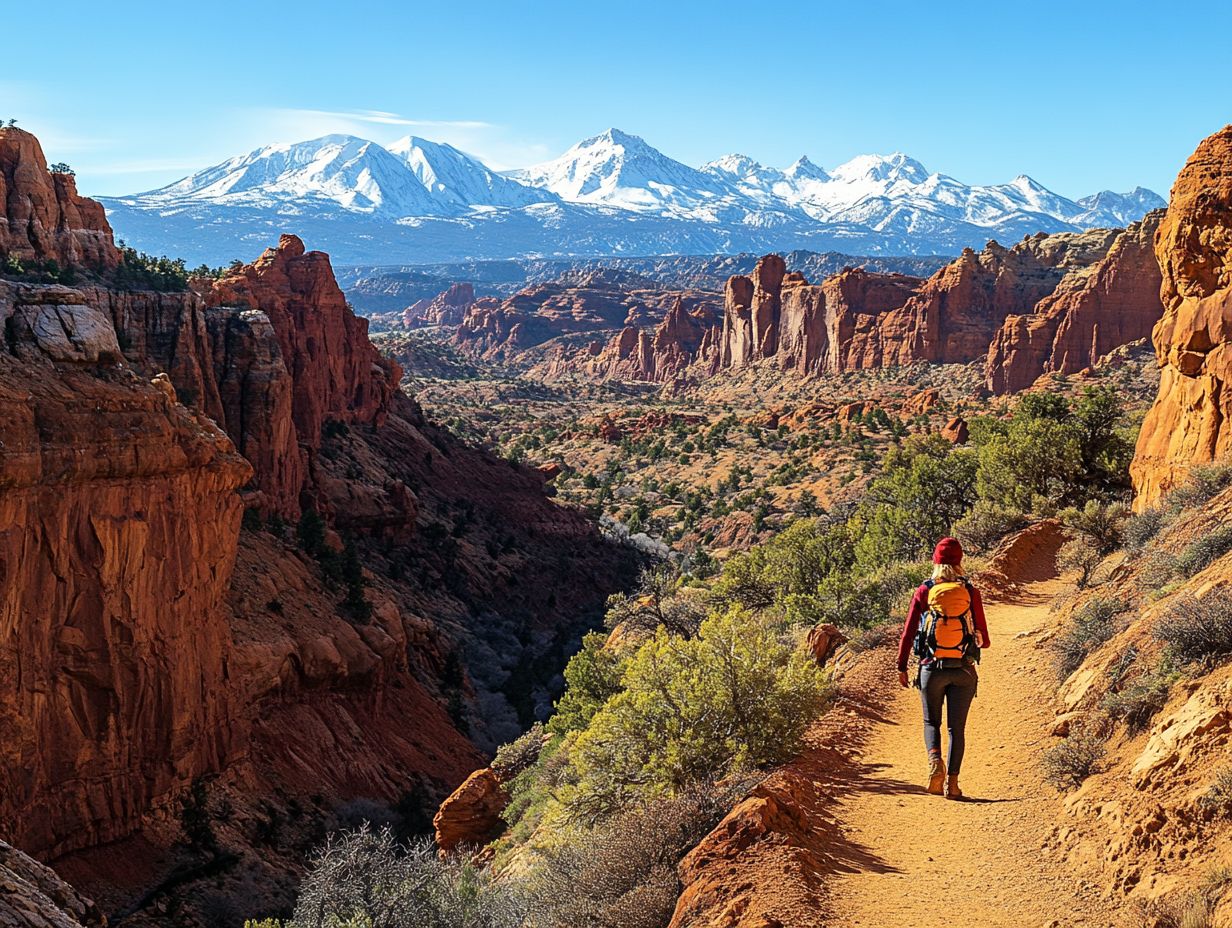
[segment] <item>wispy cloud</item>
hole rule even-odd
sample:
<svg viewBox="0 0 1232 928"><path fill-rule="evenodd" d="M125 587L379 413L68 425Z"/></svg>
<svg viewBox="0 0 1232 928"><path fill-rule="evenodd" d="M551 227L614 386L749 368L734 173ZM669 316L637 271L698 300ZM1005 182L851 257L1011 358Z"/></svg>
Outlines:
<svg viewBox="0 0 1232 928"><path fill-rule="evenodd" d="M302 118L306 120L333 119L356 122L404 127L451 129L484 129L495 128L491 123L473 120L430 120L410 118L394 113L377 110L334 111L309 109L281 109L273 111L289 118Z"/></svg>
<svg viewBox="0 0 1232 928"><path fill-rule="evenodd" d="M367 138L380 144L388 144L409 132L452 145L478 157L494 169L501 170L533 164L558 154L542 143L521 138L505 126L478 119L441 119L421 118L377 109L332 110L303 108L257 108L244 110L236 114L235 136L257 140L254 146L278 142L294 142L334 133L342 133Z"/></svg>

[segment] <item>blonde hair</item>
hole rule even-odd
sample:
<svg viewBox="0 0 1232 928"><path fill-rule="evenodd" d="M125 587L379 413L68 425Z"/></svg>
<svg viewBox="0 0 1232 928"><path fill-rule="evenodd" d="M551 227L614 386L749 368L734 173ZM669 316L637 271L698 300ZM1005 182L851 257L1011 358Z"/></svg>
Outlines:
<svg viewBox="0 0 1232 928"><path fill-rule="evenodd" d="M936 582L950 582L955 581L963 577L961 569L961 565L945 564L937 564L933 566L932 575L932 580Z"/></svg>

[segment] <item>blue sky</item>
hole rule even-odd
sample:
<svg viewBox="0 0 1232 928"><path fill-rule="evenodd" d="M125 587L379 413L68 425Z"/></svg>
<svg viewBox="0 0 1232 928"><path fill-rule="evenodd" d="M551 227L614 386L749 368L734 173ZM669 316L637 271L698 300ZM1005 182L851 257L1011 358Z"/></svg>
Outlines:
<svg viewBox="0 0 1232 928"><path fill-rule="evenodd" d="M554 157L574 142L613 125L636 134L677 159L696 165L733 150L781 167L804 153L826 168L860 153L906 151L929 167L971 183L999 182L1024 172L1068 197L1143 184L1164 193L1198 140L1232 120L1232 74L1224 44L1232 29L1232 4L1065 2L1006 3L792 2L564 2L214 3L68 2L53 7L24 3L4 10L5 66L0 75L0 114L41 135L49 158L73 164L83 193L118 194L148 189L261 145L344 131L386 143L408 133L455 143L503 169Z"/></svg>

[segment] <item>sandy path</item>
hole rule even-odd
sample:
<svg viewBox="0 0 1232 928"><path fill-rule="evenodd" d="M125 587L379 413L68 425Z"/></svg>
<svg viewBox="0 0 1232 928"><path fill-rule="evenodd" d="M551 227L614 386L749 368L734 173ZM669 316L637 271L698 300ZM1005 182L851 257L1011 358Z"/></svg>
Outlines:
<svg viewBox="0 0 1232 928"><path fill-rule="evenodd" d="M1026 928L1111 926L1118 922L1088 883L1042 847L1047 833L1064 818L1056 792L1042 785L1037 755L1049 744L1052 682L1045 655L1028 635L1048 622L1048 603L1055 586L1045 583L1030 587L1023 604L991 604L987 612L993 643L980 669L981 685L968 725L967 750L961 782L970 801L956 802L927 794L923 788L924 758L917 690L900 691L870 733L847 788L838 793L833 811L844 842L858 854L859 864L825 876L828 928L950 928L954 926Z"/></svg>

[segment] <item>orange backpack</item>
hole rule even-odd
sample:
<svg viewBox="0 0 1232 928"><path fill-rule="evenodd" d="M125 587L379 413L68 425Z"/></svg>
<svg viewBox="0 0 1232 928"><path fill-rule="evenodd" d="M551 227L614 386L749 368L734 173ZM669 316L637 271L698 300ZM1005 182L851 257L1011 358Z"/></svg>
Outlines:
<svg viewBox="0 0 1232 928"><path fill-rule="evenodd" d="M944 661L979 660L979 649L975 634L973 611L973 590L964 577L954 581L925 581L928 592L928 608L922 617L916 643L915 654L923 660Z"/></svg>

